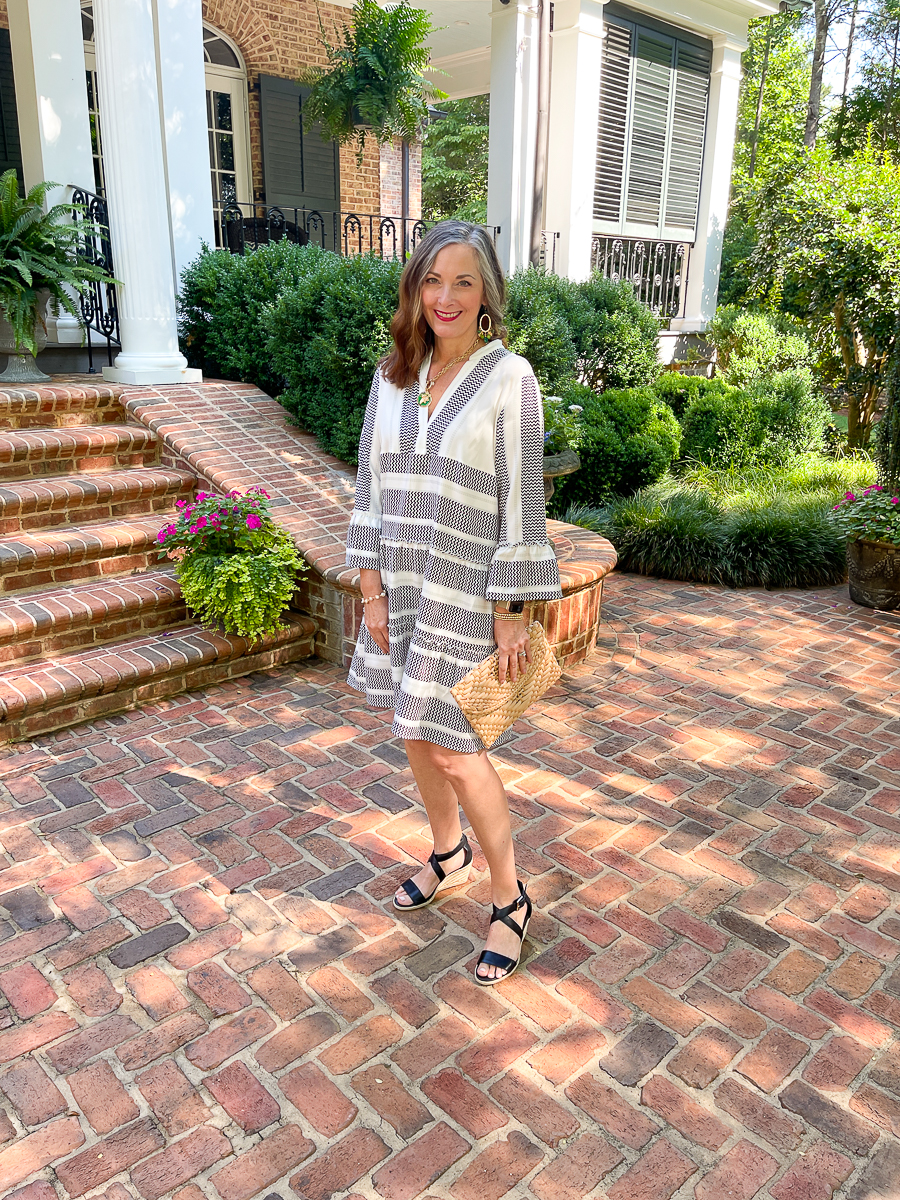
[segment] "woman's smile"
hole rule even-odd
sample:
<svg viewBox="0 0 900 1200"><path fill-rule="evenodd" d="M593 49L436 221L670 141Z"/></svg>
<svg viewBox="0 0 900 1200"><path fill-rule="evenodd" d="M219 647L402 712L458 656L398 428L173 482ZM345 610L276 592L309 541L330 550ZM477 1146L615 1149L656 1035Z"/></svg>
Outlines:
<svg viewBox="0 0 900 1200"><path fill-rule="evenodd" d="M450 312L446 312L435 308L434 311L436 317L440 320L448 323L454 321L462 315L462 311Z"/></svg>

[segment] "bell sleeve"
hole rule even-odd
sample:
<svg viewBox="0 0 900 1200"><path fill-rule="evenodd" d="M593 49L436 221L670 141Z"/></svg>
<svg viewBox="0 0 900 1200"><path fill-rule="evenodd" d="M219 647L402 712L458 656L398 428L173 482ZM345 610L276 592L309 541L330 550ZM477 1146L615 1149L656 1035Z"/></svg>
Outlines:
<svg viewBox="0 0 900 1200"><path fill-rule="evenodd" d="M381 523L382 517L380 475L380 441L378 433L377 409L380 373L376 372L368 399L360 441L354 507L347 537L346 565L352 568L378 570L380 566Z"/></svg>
<svg viewBox="0 0 900 1200"><path fill-rule="evenodd" d="M495 433L495 469L497 481L500 525L499 542L489 567L486 597L489 601L526 601L561 598L561 592L557 559L547 536L546 507L543 479L544 436L542 408L536 378L527 371L513 386L499 413Z"/></svg>

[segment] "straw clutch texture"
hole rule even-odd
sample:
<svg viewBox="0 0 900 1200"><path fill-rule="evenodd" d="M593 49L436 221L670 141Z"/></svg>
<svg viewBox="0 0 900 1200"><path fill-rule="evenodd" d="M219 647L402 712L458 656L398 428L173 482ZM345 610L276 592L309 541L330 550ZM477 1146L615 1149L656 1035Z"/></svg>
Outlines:
<svg viewBox="0 0 900 1200"><path fill-rule="evenodd" d="M469 671L450 691L465 716L487 749L536 701L560 678L561 669L540 623L534 622L528 627L531 660L524 675L519 675L515 683L507 681L501 685L498 678L498 651Z"/></svg>

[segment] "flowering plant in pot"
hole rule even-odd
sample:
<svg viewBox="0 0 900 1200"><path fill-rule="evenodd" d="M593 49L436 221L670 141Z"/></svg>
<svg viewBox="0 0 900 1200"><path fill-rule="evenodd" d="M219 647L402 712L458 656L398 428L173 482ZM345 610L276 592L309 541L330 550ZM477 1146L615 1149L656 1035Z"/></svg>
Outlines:
<svg viewBox="0 0 900 1200"><path fill-rule="evenodd" d="M833 507L836 519L848 536L848 567L850 596L856 603L881 610L894 610L900 608L900 496L890 489L876 483L857 494L849 492Z"/></svg>
<svg viewBox="0 0 900 1200"><path fill-rule="evenodd" d="M69 220L78 207L63 203L44 210L47 193L59 185L48 182L38 183L22 197L15 171L11 169L0 175L0 350L11 357L2 381L12 383L44 381L50 378L37 368L33 358L46 341L46 306L50 300L73 316L80 317L71 294L83 291L93 282L116 283L101 267L85 258L80 252L85 234L93 232L95 227L82 222L80 228Z"/></svg>
<svg viewBox="0 0 900 1200"><path fill-rule="evenodd" d="M330 43L320 24L321 39L329 66L310 68L301 77L300 82L311 90L303 106L305 124L321 123L324 135L342 145L355 140L359 162L362 158L366 134L371 134L380 145L397 138L414 141L427 121L429 102L447 97L423 75L429 64L429 51L424 42L434 29L428 14L404 1L385 9L375 0L356 0L351 19L335 44Z"/></svg>
<svg viewBox="0 0 900 1200"><path fill-rule="evenodd" d="M220 624L227 631L256 641L285 627L280 618L294 591L299 576L305 575L306 565L288 532L273 521L269 506L270 496L259 486L242 493L234 491L224 496L199 491L194 501L177 501L178 517L159 531L158 538L164 557L174 560L185 603L207 624Z"/></svg>

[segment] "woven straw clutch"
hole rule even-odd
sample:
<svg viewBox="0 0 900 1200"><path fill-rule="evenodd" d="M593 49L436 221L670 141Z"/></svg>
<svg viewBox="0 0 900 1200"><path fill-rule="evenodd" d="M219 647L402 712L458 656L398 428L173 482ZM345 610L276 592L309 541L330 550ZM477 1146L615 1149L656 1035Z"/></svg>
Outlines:
<svg viewBox="0 0 900 1200"><path fill-rule="evenodd" d="M535 702L560 678L561 669L540 623L534 622L528 628L531 660L524 675L519 675L515 683L508 681L501 684L498 677L499 658L496 652L472 669L452 688L451 692L465 716L487 749Z"/></svg>

